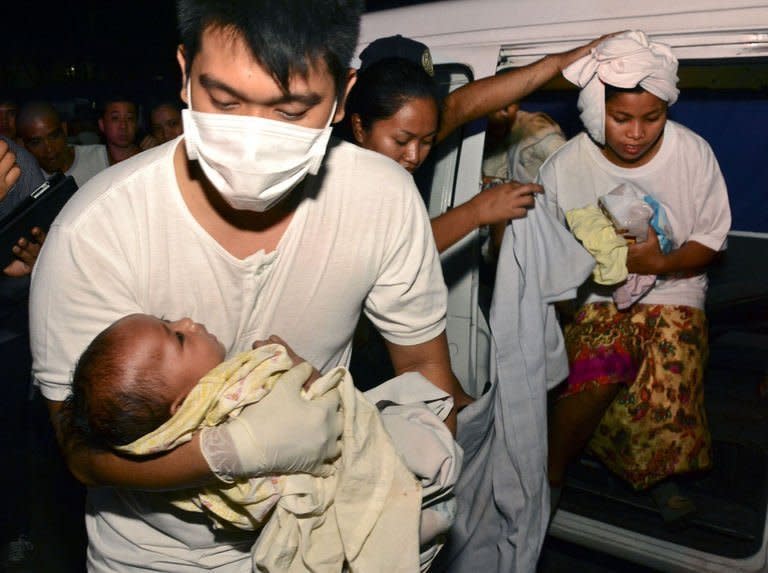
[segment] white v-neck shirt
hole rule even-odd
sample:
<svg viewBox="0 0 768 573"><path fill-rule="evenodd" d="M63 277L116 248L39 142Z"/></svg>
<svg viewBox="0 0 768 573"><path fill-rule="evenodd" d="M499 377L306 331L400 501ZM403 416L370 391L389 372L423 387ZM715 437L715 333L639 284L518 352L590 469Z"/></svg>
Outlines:
<svg viewBox="0 0 768 573"><path fill-rule="evenodd" d="M176 182L172 156L181 138L128 159L96 175L73 197L52 226L34 270L31 298L31 331L35 377L45 398L59 402L69 395L71 371L83 350L100 331L125 314L143 312L171 319L187 316L202 323L224 343L229 355L249 348L254 340L280 334L294 350L322 371L349 361L353 333L362 309L388 340L405 346L432 340L445 329L447 293L426 210L410 174L386 157L333 139L320 174L305 180L302 200L275 251L237 259L213 239L190 214ZM208 522L173 511L163 495L92 487L87 517L90 571L192 570L204 566L223 571L248 571L251 537L214 535ZM171 564L154 570L157 563Z"/></svg>
<svg viewBox="0 0 768 573"><path fill-rule="evenodd" d="M352 334L362 308L388 340L405 346L429 341L445 330L446 290L426 210L410 175L394 163L380 155L343 142L334 142L319 176L306 178L302 200L275 251L237 259L216 242L191 215L176 184L172 158L179 139L120 163L96 176L74 196L51 228L34 273L31 298L32 343L34 354L34 373L46 398L62 401L69 392L69 378L76 359L97 333L125 314L141 312L173 319L187 316L202 323L224 343L229 355L250 348L252 341L278 333L299 354L323 371L348 361Z"/></svg>

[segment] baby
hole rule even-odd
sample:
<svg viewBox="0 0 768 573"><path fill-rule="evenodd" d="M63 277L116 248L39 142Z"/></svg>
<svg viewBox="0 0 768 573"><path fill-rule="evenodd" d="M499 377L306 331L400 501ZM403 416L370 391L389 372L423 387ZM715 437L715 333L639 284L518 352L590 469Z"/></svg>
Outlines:
<svg viewBox="0 0 768 573"><path fill-rule="evenodd" d="M73 425L83 436L95 445L107 448L126 445L155 430L170 419L202 377L224 360L225 350L221 342L202 325L186 318L174 322L143 314L131 314L117 321L98 335L82 354L74 372L72 392L68 402Z"/></svg>
<svg viewBox="0 0 768 573"><path fill-rule="evenodd" d="M216 527L235 527L248 530L262 529L254 550L254 563L268 564L285 549L276 539L286 540L285 527L294 529L295 556L308 562L324 559L311 539L321 531L340 548L360 544L354 559L367 564L399 546L422 546L421 565L430 562L442 545L443 536L453 520L454 500L449 496L456 474L437 484L432 473L419 484L396 450L398 439L393 443L374 405L355 390L347 369L339 367L322 376L305 361L296 365L296 357L282 344L268 344L226 360L223 344L202 325L187 318L170 322L143 313L123 317L99 334L83 353L76 367L68 407L74 428L92 444L134 455L147 455L169 450L188 440L200 428L209 428L238 415L241 409L259 401L268 394L291 385L308 400L338 390L345 415L341 458L335 462L333 474L322 477L299 474L256 477L235 481L217 473L224 482L174 496L173 503L184 510L205 512ZM422 445L429 450L441 450L447 434L450 447L437 475L460 465L461 455L440 419L427 410L430 419L402 431L413 441L413 431L435 435ZM415 423L413 411L386 417L398 427ZM266 407L262 413L278 426L282 418ZM336 537L353 530L370 534L342 539ZM430 489L435 491L431 502L425 497ZM366 515L367 522L361 525L359 515ZM297 523L315 520L312 526ZM276 512L283 514L269 519Z"/></svg>

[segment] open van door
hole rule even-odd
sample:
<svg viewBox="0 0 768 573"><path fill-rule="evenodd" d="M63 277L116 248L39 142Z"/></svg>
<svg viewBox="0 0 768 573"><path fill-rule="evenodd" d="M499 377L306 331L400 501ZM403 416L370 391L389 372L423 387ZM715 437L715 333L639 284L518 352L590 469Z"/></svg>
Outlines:
<svg viewBox="0 0 768 573"><path fill-rule="evenodd" d="M642 3L617 3L611 0L575 0L558 4L557 10L534 0L509 1L476 0L432 3L365 15L361 48L376 38L400 33L428 44L445 89L451 89L472 78L492 75L498 68L522 66L546 55L570 49L604 33L639 28L656 40L670 45L680 61L680 99L670 110L670 117L702 135L713 147L729 188L733 224L725 259L711 270L707 309L710 326L710 357L705 384L705 403L715 446L713 470L684 484L700 510L689 526L679 531L666 528L647 497L631 491L588 455L573 465L560 507L550 527L550 535L664 571L768 571L768 533L766 511L768 504L768 264L764 261L768 246L768 24L768 2L755 0L647 0ZM453 368L467 391L478 396L489 377L489 330L481 309L480 233L474 232L444 255L445 275L450 290L448 333ZM480 120L465 127L434 150L430 163L416 178L432 217L471 198L479 190L484 126ZM576 106L577 90L561 79L523 101L523 109L546 111L572 137L580 128Z"/></svg>

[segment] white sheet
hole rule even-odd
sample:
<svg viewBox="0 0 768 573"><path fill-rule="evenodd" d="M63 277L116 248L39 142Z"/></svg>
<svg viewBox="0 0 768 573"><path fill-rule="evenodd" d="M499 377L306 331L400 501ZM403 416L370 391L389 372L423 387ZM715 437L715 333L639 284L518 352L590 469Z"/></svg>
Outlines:
<svg viewBox="0 0 768 573"><path fill-rule="evenodd" d="M489 391L460 413L457 440L465 452L463 469L455 488L458 505L457 521L440 562L450 572L463 573L469 571L509 573L534 571L549 520L549 490L546 478L547 433L546 418L546 391L567 377L567 361L563 340L552 303L576 297L576 287L589 276L594 262L589 254L547 210L543 199L537 198L535 207L526 218L513 221L506 229L500 254L490 320L492 333L492 385Z"/></svg>

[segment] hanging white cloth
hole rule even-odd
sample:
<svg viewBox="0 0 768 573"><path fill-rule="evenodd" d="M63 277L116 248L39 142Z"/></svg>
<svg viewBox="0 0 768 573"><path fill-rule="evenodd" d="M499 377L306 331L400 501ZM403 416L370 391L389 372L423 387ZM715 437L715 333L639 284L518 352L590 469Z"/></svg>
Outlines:
<svg viewBox="0 0 768 573"><path fill-rule="evenodd" d="M546 477L547 435L546 412L546 391L567 377L567 359L562 336L552 302L576 298L576 289L590 274L595 261L546 208L545 201L537 196L536 205L525 218L512 221L506 228L500 253L490 319L492 338L491 387L486 393L460 413L457 440L464 450L464 465L454 491L458 501L458 515L441 563L450 572L476 571L508 573L527 573L535 570L549 519L549 490Z"/></svg>

